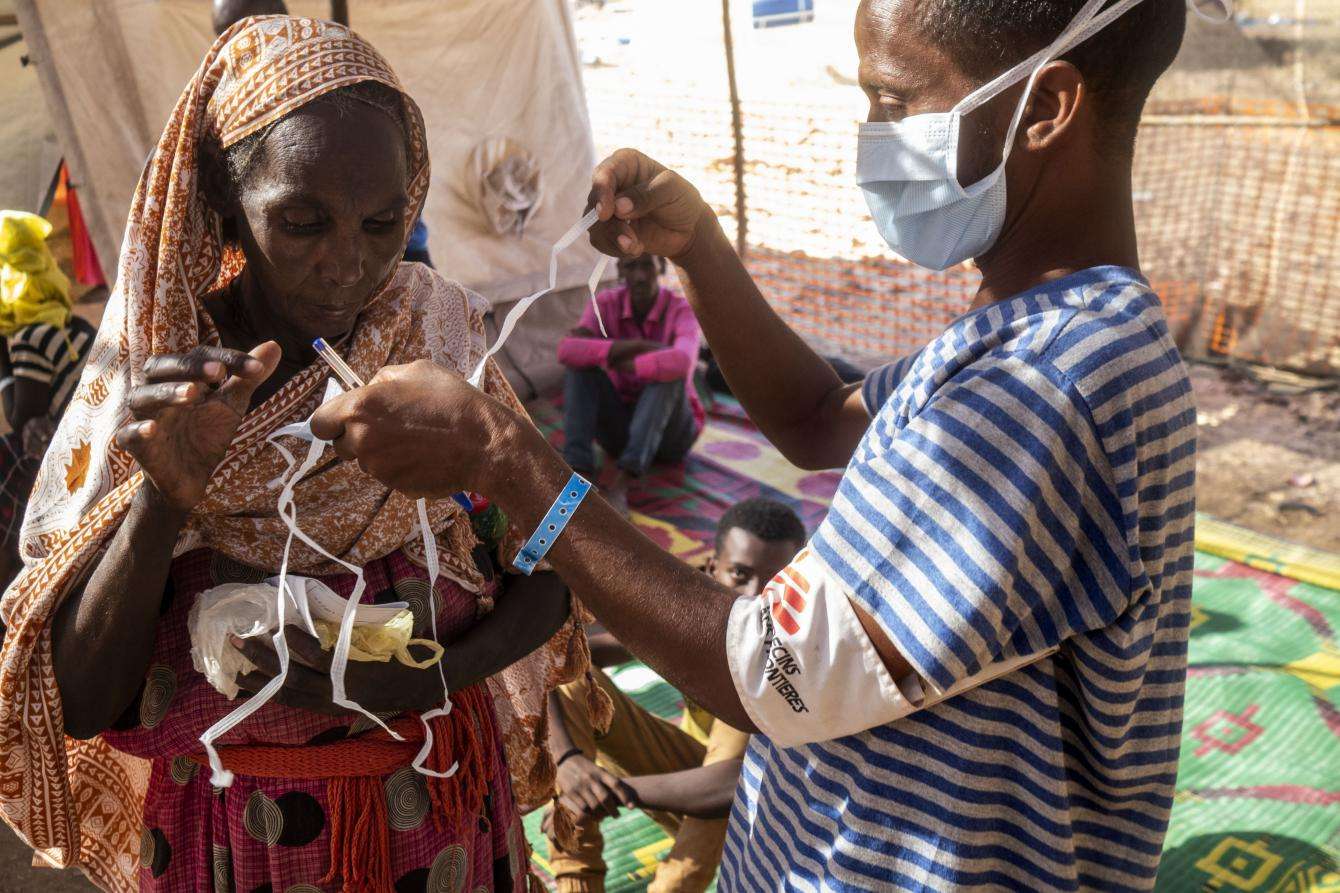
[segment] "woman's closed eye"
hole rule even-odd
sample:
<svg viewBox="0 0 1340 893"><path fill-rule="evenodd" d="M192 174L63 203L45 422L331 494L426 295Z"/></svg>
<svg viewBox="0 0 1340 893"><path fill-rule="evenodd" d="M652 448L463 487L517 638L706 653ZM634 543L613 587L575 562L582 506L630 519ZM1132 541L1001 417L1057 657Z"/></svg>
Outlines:
<svg viewBox="0 0 1340 893"><path fill-rule="evenodd" d="M297 235L307 235L319 233L325 226L327 222L326 215L316 211L286 211L282 216L283 227L287 232Z"/></svg>
<svg viewBox="0 0 1340 893"><path fill-rule="evenodd" d="M392 211L386 214L366 219L364 226L368 231L377 234L387 233L393 231L401 222L401 215Z"/></svg>

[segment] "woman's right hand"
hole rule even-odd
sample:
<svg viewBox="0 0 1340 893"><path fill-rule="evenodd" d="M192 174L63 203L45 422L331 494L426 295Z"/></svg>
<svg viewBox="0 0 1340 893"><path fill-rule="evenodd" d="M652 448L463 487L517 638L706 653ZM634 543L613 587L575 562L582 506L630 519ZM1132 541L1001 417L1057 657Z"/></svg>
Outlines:
<svg viewBox="0 0 1340 893"><path fill-rule="evenodd" d="M172 508L189 513L204 497L209 478L222 459L248 409L252 393L274 372L282 353L275 342L265 342L248 353L220 347L199 346L183 354L154 356L145 364L145 382L132 390L129 402L133 419L115 434L115 444L133 456L152 484Z"/></svg>
<svg viewBox="0 0 1340 893"><path fill-rule="evenodd" d="M694 186L678 174L638 151L631 149L620 149L599 164L594 171L588 204L598 210L598 222L591 228L591 243L601 252L616 257L636 257L649 252L673 260L687 253L692 246L701 224L711 221L714 215Z"/></svg>

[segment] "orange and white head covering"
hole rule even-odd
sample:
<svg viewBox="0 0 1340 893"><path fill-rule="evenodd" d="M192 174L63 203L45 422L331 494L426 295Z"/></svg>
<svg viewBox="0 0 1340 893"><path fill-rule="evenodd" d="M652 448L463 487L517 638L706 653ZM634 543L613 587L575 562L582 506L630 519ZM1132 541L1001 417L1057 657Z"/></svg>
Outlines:
<svg viewBox="0 0 1340 893"><path fill-rule="evenodd" d="M114 291L82 378L38 475L20 545L26 566L0 603L8 633L0 659L0 808L6 821L50 864L79 865L104 889L133 890L149 764L113 750L99 739L78 742L64 737L61 700L54 676L49 624L61 602L92 567L123 520L142 479L130 456L113 446L113 435L129 418L128 397L149 358L219 340L200 298L236 276L244 258L221 235L221 220L201 195L200 148L211 140L225 149L330 91L368 80L385 84L403 95L409 174L406 235L422 207L430 175L422 117L385 61L370 45L342 25L311 19L270 15L243 20L219 37L182 93L142 176L129 214ZM285 471L282 457L265 443L267 434L310 415L319 402L326 372L318 362L294 377L280 391L248 414L176 546L176 555L203 546L262 569L277 570L287 532L275 509L276 493L266 485ZM344 348L346 360L366 381L381 367L427 357L467 375L485 354L484 300L419 265L402 264L364 310ZM297 488L306 530L332 554L358 566L401 549L414 557L417 513L413 502L333 457ZM549 645L490 680L518 803L533 807L551 792L554 769L543 743L546 692L588 670L589 656L577 611ZM428 504L443 571L470 589L483 583L470 554L476 540L464 513L453 501ZM303 575L339 572L314 551L295 550L290 569ZM490 364L483 389L521 410L504 377Z"/></svg>

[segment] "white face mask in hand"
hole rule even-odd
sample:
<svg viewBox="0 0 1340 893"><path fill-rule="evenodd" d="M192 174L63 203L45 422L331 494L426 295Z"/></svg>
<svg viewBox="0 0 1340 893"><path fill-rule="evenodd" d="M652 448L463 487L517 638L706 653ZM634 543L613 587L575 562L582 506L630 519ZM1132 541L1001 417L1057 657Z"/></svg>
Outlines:
<svg viewBox="0 0 1340 893"><path fill-rule="evenodd" d="M943 270L984 253L998 240L1005 219L1006 201L1005 167L1036 78L1046 64L1076 46L1135 6L1141 0L1122 0L1099 12L1107 0L1089 0L1054 42L965 97L948 112L914 115L897 122L862 123L858 135L857 179L879 231L892 250L912 262L929 269ZM990 174L965 189L960 183L957 168L962 118L1026 77L1029 81L1015 111L1005 139L1001 162ZM1188 0L1188 6L1199 16L1219 23L1232 15L1231 0Z"/></svg>

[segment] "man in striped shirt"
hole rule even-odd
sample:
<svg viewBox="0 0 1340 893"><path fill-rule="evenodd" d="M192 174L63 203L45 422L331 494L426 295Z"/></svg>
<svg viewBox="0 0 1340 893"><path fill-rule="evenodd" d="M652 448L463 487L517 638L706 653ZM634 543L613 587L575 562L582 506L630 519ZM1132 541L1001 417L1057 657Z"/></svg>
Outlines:
<svg viewBox="0 0 1340 893"><path fill-rule="evenodd" d="M877 226L895 249L931 267L976 257L983 283L969 311L918 352L849 387L769 308L697 191L673 172L631 149L617 152L594 173L595 246L619 257L654 251L675 261L703 330L733 389L762 431L798 466L847 468L830 513L810 542L757 600L736 600L666 557L600 500L586 499L546 557L614 635L697 702L734 727L758 731L745 760L722 865L722 890L1147 890L1153 887L1170 809L1180 736L1191 575L1195 436L1190 385L1155 295L1139 271L1130 182L1135 130L1146 95L1176 54L1186 21L1182 0L864 0L855 25L862 83L871 103L857 167ZM540 435L445 372L421 366L392 371L319 410L312 428L381 479L411 493L487 492L522 530L538 525L569 472ZM452 431L450 445L413 438L410 431Z"/></svg>

